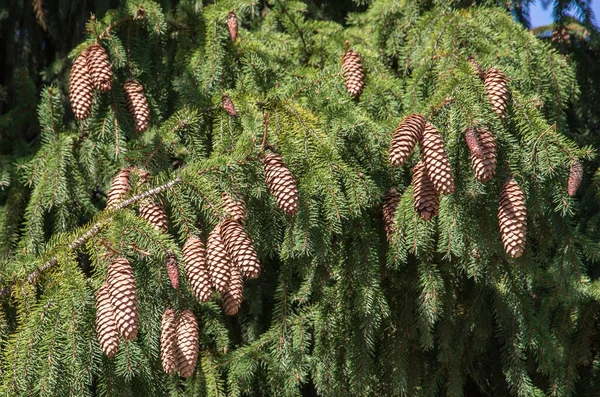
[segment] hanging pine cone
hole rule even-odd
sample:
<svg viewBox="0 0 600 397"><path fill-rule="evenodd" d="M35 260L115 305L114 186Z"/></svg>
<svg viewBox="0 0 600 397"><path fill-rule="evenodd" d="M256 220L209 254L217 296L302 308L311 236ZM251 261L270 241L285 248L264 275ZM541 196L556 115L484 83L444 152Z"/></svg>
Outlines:
<svg viewBox="0 0 600 397"><path fill-rule="evenodd" d="M454 192L455 186L452 171L442 138L437 129L431 123L426 123L423 135L421 136L420 143L421 151L429 178L437 190L443 194L450 194Z"/></svg>
<svg viewBox="0 0 600 397"><path fill-rule="evenodd" d="M126 196L130 189L130 171L128 168L124 168L115 176L111 183L111 186L108 192L107 196L106 209L115 208Z"/></svg>
<svg viewBox="0 0 600 397"><path fill-rule="evenodd" d="M419 114L411 114L403 119L403 120L398 126L393 134L389 154L390 163L394 166L401 166L408 158L412 152L416 143L420 138L424 130L426 122L424 118Z"/></svg>
<svg viewBox="0 0 600 397"><path fill-rule="evenodd" d="M242 224L245 223L246 213L243 201L237 200L226 193L222 193L223 204L225 213L233 219L237 221Z"/></svg>
<svg viewBox="0 0 600 397"><path fill-rule="evenodd" d="M353 97L358 98L364 89L365 81L365 72L362 65L361 56L354 50L349 49L344 53L342 61L346 88L349 94Z"/></svg>
<svg viewBox="0 0 600 397"><path fill-rule="evenodd" d="M86 52L84 52L78 56L73 63L69 78L69 94L71 106L75 117L81 120L85 120L90 116L93 98L93 85L86 59Z"/></svg>
<svg viewBox="0 0 600 397"><path fill-rule="evenodd" d="M492 68L487 71L484 80L484 87L495 112L498 114L501 119L504 119L507 111L509 94L508 84L506 76L499 70Z"/></svg>
<svg viewBox="0 0 600 397"><path fill-rule="evenodd" d="M185 378L192 376L194 373L198 358L199 331L197 321L193 313L189 310L183 310L179 316L177 324L177 342L176 357L180 375Z"/></svg>
<svg viewBox="0 0 600 397"><path fill-rule="evenodd" d="M154 226L155 229L160 232L166 232L168 229L167 216L163 204L160 202L155 202L150 199L146 199L148 200L144 200L140 203L139 212L140 216Z"/></svg>
<svg viewBox="0 0 600 397"><path fill-rule="evenodd" d="M221 224L220 231L222 240L233 265L239 268L243 276L251 279L255 279L259 276L261 269L260 264L251 239L245 232L242 226L237 222L231 219L227 219Z"/></svg>
<svg viewBox="0 0 600 397"><path fill-rule="evenodd" d="M468 62L472 65L478 77L483 80L485 76L485 72L484 71L474 57L471 56L467 58Z"/></svg>
<svg viewBox="0 0 600 397"><path fill-rule="evenodd" d="M243 297L243 282L242 275L240 271L236 266L232 266L230 276L230 282L227 290L223 294L223 306L224 312L228 315L233 315L237 314L241 304Z"/></svg>
<svg viewBox="0 0 600 397"><path fill-rule="evenodd" d="M288 215L294 215L298 212L299 206L299 196L296 182L292 174L287 167L281 156L272 152L268 152L263 160L265 176L265 181L270 193L274 195L278 206L282 210Z"/></svg>
<svg viewBox="0 0 600 397"><path fill-rule="evenodd" d="M412 169L413 199L414 207L415 211L423 220L428 221L434 216L438 214L440 201L438 192L429 178L424 162L420 162Z"/></svg>
<svg viewBox="0 0 600 397"><path fill-rule="evenodd" d="M177 259L176 255L170 251L167 251L167 258L166 262L167 274L169 278L171 284L174 289L178 289L179 283L179 271Z"/></svg>
<svg viewBox="0 0 600 397"><path fill-rule="evenodd" d="M126 340L133 340L137 336L139 320L138 321L137 299L134 275L133 270L127 259L120 257L114 260L108 267L108 276L107 278L110 300L115 316L115 320L120 333Z"/></svg>
<svg viewBox="0 0 600 397"><path fill-rule="evenodd" d="M222 108L229 114L234 117L238 117L238 114L232 100L227 95L223 95L222 98Z"/></svg>
<svg viewBox="0 0 600 397"><path fill-rule="evenodd" d="M483 149L479 140L479 134L476 129L471 127L466 130L465 136L466 142L471 154L479 158L483 158Z"/></svg>
<svg viewBox="0 0 600 397"><path fill-rule="evenodd" d="M230 11L227 17L227 24L231 39L234 43L236 41L238 30L238 21L236 13L232 10L233 11Z"/></svg>
<svg viewBox="0 0 600 397"><path fill-rule="evenodd" d="M578 160L571 165L569 174L568 183L568 193L571 197L575 196L578 189L582 181L583 175L583 169L582 165Z"/></svg>
<svg viewBox="0 0 600 397"><path fill-rule="evenodd" d="M110 302L110 296L108 290L108 286L105 282L98 291L96 297L96 323L97 337L101 348L105 355L109 358L113 357L118 352L119 346L119 334L115 319L114 312Z"/></svg>
<svg viewBox="0 0 600 397"><path fill-rule="evenodd" d="M498 216L502 241L506 252L512 257L517 258L521 256L525 248L526 240L526 205L523 192L515 180L511 177L504 185L500 193L499 208Z"/></svg>
<svg viewBox="0 0 600 397"><path fill-rule="evenodd" d="M389 244L392 240L394 233L395 235L396 223L396 212L400 199L400 195L395 188L391 188L386 195L383 200L383 216L385 228L386 236Z"/></svg>
<svg viewBox="0 0 600 397"><path fill-rule="evenodd" d="M230 279L230 274L232 266L231 260L228 255L224 244L221 238L221 227L218 223L208 236L207 245L207 262L212 286L220 293L224 293L227 289Z"/></svg>
<svg viewBox="0 0 600 397"><path fill-rule="evenodd" d="M494 177L496 166L496 147L495 140L491 132L484 126L474 129L474 132L477 136L478 146L481 152L481 157L475 155L473 150L471 156L472 164L472 168L475 174L477 180L483 183L490 181Z"/></svg>
<svg viewBox="0 0 600 397"><path fill-rule="evenodd" d="M112 86L112 67L105 49L100 44L95 43L90 46L86 52L86 58L89 71L94 87L103 92L110 91Z"/></svg>
<svg viewBox="0 0 600 397"><path fill-rule="evenodd" d="M150 120L150 109L145 95L143 86L135 79L130 79L125 82L123 86L126 96L126 100L129 111L134 120L135 126L135 131L140 134L144 132L148 129Z"/></svg>
<svg viewBox="0 0 600 397"><path fill-rule="evenodd" d="M174 374L178 368L176 355L177 349L177 331L176 327L177 325L176 312L171 308L169 308L164 311L161 324L160 347L160 351L161 363L164 371L168 374Z"/></svg>
<svg viewBox="0 0 600 397"><path fill-rule="evenodd" d="M184 269L191 288L196 298L203 302L209 301L211 297L211 284L206 259L207 259L205 246L201 239L195 236L191 236L186 241L183 248Z"/></svg>

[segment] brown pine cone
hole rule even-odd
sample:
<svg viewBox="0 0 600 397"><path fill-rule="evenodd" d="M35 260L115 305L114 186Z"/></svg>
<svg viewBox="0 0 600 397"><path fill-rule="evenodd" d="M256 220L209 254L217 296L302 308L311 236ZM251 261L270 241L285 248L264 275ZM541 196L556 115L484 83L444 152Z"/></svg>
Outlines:
<svg viewBox="0 0 600 397"><path fill-rule="evenodd" d="M96 324L97 336L101 349L108 358L112 358L118 351L119 347L119 332L115 321L115 317L112 306L110 302L110 296L108 290L108 286L105 282L98 291L96 297Z"/></svg>
<svg viewBox="0 0 600 397"><path fill-rule="evenodd" d="M485 73L479 64L475 59L475 58L471 56L467 58L468 62L472 65L478 77L483 80L485 75Z"/></svg>
<svg viewBox="0 0 600 397"><path fill-rule="evenodd" d="M422 115L418 114L411 114L403 119L403 120L398 126L393 134L389 154L390 163L394 166L401 166L408 158L412 152L416 143L420 138L424 130L426 122Z"/></svg>
<svg viewBox="0 0 600 397"><path fill-rule="evenodd" d="M270 151L263 159L266 185L271 194L275 196L277 204L281 210L288 215L294 216L299 211L299 196L296 182L292 174L287 167L281 156Z"/></svg>
<svg viewBox="0 0 600 397"><path fill-rule="evenodd" d="M225 213L233 219L237 221L242 224L245 222L246 217L246 213L243 201L241 200L237 200L226 193L222 193L222 197L224 206Z"/></svg>
<svg viewBox="0 0 600 397"><path fill-rule="evenodd" d="M124 168L115 176L111 183L111 186L107 194L106 209L115 208L127 195L130 189L130 171L128 168Z"/></svg>
<svg viewBox="0 0 600 397"><path fill-rule="evenodd" d="M115 316L115 320L120 333L126 340L133 340L137 336L139 320L138 318L137 299L134 274L130 263L123 257L119 257L112 261L108 268L108 274L107 281L110 300Z"/></svg>
<svg viewBox="0 0 600 397"><path fill-rule="evenodd" d="M77 57L73 63L69 78L69 94L71 106L74 114L77 119L84 120L90 116L92 107L93 95L93 85L86 59L86 51L85 51Z"/></svg>
<svg viewBox="0 0 600 397"><path fill-rule="evenodd" d="M183 310L179 316L177 324L177 342L176 357L180 375L185 378L192 376L195 372L195 368L198 360L199 340L199 331L197 321L193 313L189 310Z"/></svg>
<svg viewBox="0 0 600 397"><path fill-rule="evenodd" d="M123 86L126 96L126 100L129 112L134 120L135 126L135 131L140 134L144 132L148 129L150 120L150 109L145 95L143 86L135 79L130 79L125 82Z"/></svg>
<svg viewBox="0 0 600 397"><path fill-rule="evenodd" d="M208 236L207 245L207 262L212 285L218 292L222 293L226 291L230 280L230 276L231 268L234 267L221 238L221 225L218 223Z"/></svg>
<svg viewBox="0 0 600 397"><path fill-rule="evenodd" d="M160 232L167 232L168 228L167 217L163 204L160 202L155 202L150 199L146 199L148 200L144 200L140 203L139 212L140 216L154 226L155 229Z"/></svg>
<svg viewBox="0 0 600 397"><path fill-rule="evenodd" d="M471 154L479 158L483 158L483 149L480 143L479 138L479 133L475 128L471 127L466 130L465 134L465 138L466 142Z"/></svg>
<svg viewBox="0 0 600 397"><path fill-rule="evenodd" d="M243 299L243 282L242 275L240 271L236 266L232 266L230 274L230 282L227 290L223 294L223 304L224 312L228 315L233 315L237 314Z"/></svg>
<svg viewBox="0 0 600 397"><path fill-rule="evenodd" d="M353 97L358 98L364 89L365 81L365 72L362 63L361 57L355 50L348 49L344 54L342 60L345 83L348 93Z"/></svg>
<svg viewBox="0 0 600 397"><path fill-rule="evenodd" d="M160 347L160 351L161 363L164 371L168 374L174 374L178 368L176 355L177 349L177 325L176 312L171 308L169 308L164 311L161 324Z"/></svg>
<svg viewBox="0 0 600 397"><path fill-rule="evenodd" d="M232 10L233 11L230 11L227 17L227 24L230 35L231 38L233 42L235 42L237 37L238 31L238 21L236 13Z"/></svg>
<svg viewBox="0 0 600 397"><path fill-rule="evenodd" d="M578 160L571 165L569 173L568 184L568 193L571 197L575 196L578 189L582 181L583 175L583 169L582 165Z"/></svg>
<svg viewBox="0 0 600 397"><path fill-rule="evenodd" d="M112 86L112 67L105 49L101 45L94 43L86 50L86 58L89 71L94 87L103 92L110 91Z"/></svg>
<svg viewBox="0 0 600 397"><path fill-rule="evenodd" d="M525 249L526 241L526 205L524 195L521 189L515 180L511 178L504 184L500 194L498 218L502 240L505 250L511 257L516 258L520 257Z"/></svg>
<svg viewBox="0 0 600 397"><path fill-rule="evenodd" d="M170 251L167 251L167 258L166 263L167 273L171 284L174 289L178 289L179 285L179 271L177 259L176 255Z"/></svg>
<svg viewBox="0 0 600 397"><path fill-rule="evenodd" d="M472 163L472 168L475 174L477 180L483 183L490 181L494 177L496 166L496 147L495 140L490 130L483 126L475 129L475 132L478 136L479 147L481 151L481 157L476 156L472 151L471 157Z"/></svg>
<svg viewBox="0 0 600 397"><path fill-rule="evenodd" d="M437 190L443 194L453 194L455 187L452 171L442 138L437 129L431 123L426 123L425 129L420 141L421 151L429 178Z"/></svg>
<svg viewBox="0 0 600 397"><path fill-rule="evenodd" d="M418 213L421 218L426 221L430 220L434 216L438 214L440 204L438 191L435 188L428 176L424 162L419 162L412 170L413 174L412 178L413 190L413 200L415 212Z"/></svg>
<svg viewBox="0 0 600 397"><path fill-rule="evenodd" d="M243 276L252 279L258 278L261 270L261 267L251 239L245 232L242 226L237 222L231 219L227 219L220 226L221 238L234 267L237 266L240 270Z"/></svg>
<svg viewBox="0 0 600 397"><path fill-rule="evenodd" d="M238 117L238 114L232 100L227 95L223 95L222 98L222 108L229 114L234 117Z"/></svg>
<svg viewBox="0 0 600 397"><path fill-rule="evenodd" d="M196 298L203 302L209 301L211 297L211 284L206 259L207 259L205 246L201 239L195 236L190 236L186 241L183 248L184 269L191 288Z"/></svg>
<svg viewBox="0 0 600 397"><path fill-rule="evenodd" d="M385 228L386 235L388 243L391 242L396 230L396 212L400 199L400 195L395 188L391 188L386 195L383 200L383 216Z"/></svg>
<svg viewBox="0 0 600 397"><path fill-rule="evenodd" d="M507 112L509 95L508 82L506 76L499 70L492 68L487 71L484 80L484 87L495 112L498 114L501 119L504 119Z"/></svg>

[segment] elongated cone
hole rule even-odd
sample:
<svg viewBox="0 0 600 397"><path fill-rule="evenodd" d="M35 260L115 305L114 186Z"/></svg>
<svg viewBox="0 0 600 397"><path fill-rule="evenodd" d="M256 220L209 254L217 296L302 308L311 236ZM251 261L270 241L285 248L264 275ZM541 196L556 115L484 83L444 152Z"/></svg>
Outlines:
<svg viewBox="0 0 600 397"><path fill-rule="evenodd" d="M245 222L246 216L246 212L243 201L235 199L226 193L222 193L222 197L224 206L225 213L233 219L237 221L242 224Z"/></svg>
<svg viewBox="0 0 600 397"><path fill-rule="evenodd" d="M479 158L483 158L483 149L480 142L479 138L479 134L476 129L471 127L466 130L465 137L466 142L471 154Z"/></svg>
<svg viewBox="0 0 600 397"><path fill-rule="evenodd" d="M114 178L111 183L111 186L109 190L107 195L107 199L106 208L115 208L127 195L130 189L130 170L126 168L120 171Z"/></svg>
<svg viewBox="0 0 600 397"><path fill-rule="evenodd" d="M501 235L504 247L509 256L515 258L520 257L525 249L526 241L526 205L524 195L520 187L514 179L510 178L503 186L500 195L498 216Z"/></svg>
<svg viewBox="0 0 600 397"><path fill-rule="evenodd" d="M224 312L228 315L233 315L237 314L243 298L243 282L242 275L238 268L232 265L230 276L230 282L227 290L223 294L223 306Z"/></svg>
<svg viewBox="0 0 600 397"><path fill-rule="evenodd" d="M199 331L197 321L193 313L189 310L183 310L179 315L177 326L177 342L176 357L180 375L185 378L192 376L194 373L198 358L199 342Z"/></svg>
<svg viewBox="0 0 600 397"><path fill-rule="evenodd" d="M423 162L419 162L412 170L413 174L412 178L413 190L413 201L415 210L423 220L427 221L439 213L439 194L430 180L427 173L427 170Z"/></svg>
<svg viewBox="0 0 600 397"><path fill-rule="evenodd" d="M86 52L85 51L77 57L74 62L71 69L69 79L69 94L71 106L74 114L77 119L84 120L90 116L93 98L93 84L87 63L86 56Z"/></svg>
<svg viewBox="0 0 600 397"><path fill-rule="evenodd" d="M485 75L484 71L483 70L479 64L475 59L475 58L471 56L466 59L470 62L474 69L478 77L483 80Z"/></svg>
<svg viewBox="0 0 600 397"><path fill-rule="evenodd" d="M135 79L128 79L123 86L125 92L128 109L134 121L135 127L135 131L140 134L144 132L148 129L150 120L150 109L145 95L143 86Z"/></svg>
<svg viewBox="0 0 600 397"><path fill-rule="evenodd" d="M166 263L167 273L171 284L174 289L178 289L179 283L179 271L177 259L176 255L170 251L167 251L167 258Z"/></svg>
<svg viewBox="0 0 600 397"><path fill-rule="evenodd" d="M192 290L198 300L205 302L211 299L211 284L207 264L207 258L205 246L201 239L195 236L190 236L186 241L183 248L184 269L189 283Z"/></svg>
<svg viewBox="0 0 600 397"><path fill-rule="evenodd" d="M168 228L167 216L163 204L160 202L156 202L151 199L146 199L148 200L144 200L140 203L139 212L140 216L154 226L155 229L161 232L166 232Z"/></svg>
<svg viewBox="0 0 600 397"><path fill-rule="evenodd" d="M233 11L230 11L227 17L227 24L230 35L231 38L233 42L235 42L237 37L238 31L238 21L236 13L232 10Z"/></svg>
<svg viewBox="0 0 600 397"><path fill-rule="evenodd" d="M443 194L453 194L455 187L452 171L442 138L437 129L431 123L426 123L425 129L420 141L421 151L429 178L437 190Z"/></svg>
<svg viewBox="0 0 600 397"><path fill-rule="evenodd" d="M393 166L401 166L409 157L413 150L416 143L422 135L425 127L426 122L422 115L418 114L411 114L403 119L403 120L398 126L393 134L389 152L389 157L390 161Z"/></svg>
<svg viewBox="0 0 600 397"><path fill-rule="evenodd" d="M266 185L271 194L275 196L277 204L281 210L288 215L294 215L298 212L299 206L299 197L298 190L295 179L287 167L281 156L270 151L263 159Z"/></svg>
<svg viewBox="0 0 600 397"><path fill-rule="evenodd" d="M238 267L243 276L252 279L257 278L261 272L261 267L251 239L244 230L242 225L231 219L226 219L221 225L220 231L222 240L224 244L228 254L232 261L233 265Z"/></svg>
<svg viewBox="0 0 600 397"><path fill-rule="evenodd" d="M119 346L119 332L116 324L114 312L110 300L110 296L108 290L108 286L105 282L98 291L96 297L96 327L98 340L101 348L105 355L109 358L113 357L118 352Z"/></svg>
<svg viewBox="0 0 600 397"><path fill-rule="evenodd" d="M494 110L498 114L501 119L505 118L508 105L509 92L507 78L501 71L491 68L486 72L484 79L484 87Z"/></svg>
<svg viewBox="0 0 600 397"><path fill-rule="evenodd" d="M218 223L208 236L207 245L207 262L212 286L219 292L223 293L227 290L230 279L230 272L233 265L221 238L221 225Z"/></svg>
<svg viewBox="0 0 600 397"><path fill-rule="evenodd" d="M396 229L396 212L400 199L400 195L395 188L391 188L386 195L383 200L383 216L385 228L386 235L388 243L391 242Z"/></svg>
<svg viewBox="0 0 600 397"><path fill-rule="evenodd" d="M342 60L346 89L352 97L358 98L362 92L365 84L365 72L362 63L361 57L355 50L348 49L344 54Z"/></svg>
<svg viewBox="0 0 600 397"><path fill-rule="evenodd" d="M476 129L475 132L478 136L479 147L481 151L481 157L477 156L472 152L471 156L472 166L476 179L483 183L490 181L494 177L496 166L496 147L495 140L490 130L482 126Z"/></svg>
<svg viewBox="0 0 600 397"><path fill-rule="evenodd" d="M225 111L229 114L234 117L238 117L238 114L234 105L233 101L227 95L223 95L222 98L222 106Z"/></svg>
<svg viewBox="0 0 600 397"><path fill-rule="evenodd" d="M108 266L108 276L107 278L110 300L115 316L116 323L120 333L126 340L133 340L137 336L139 320L138 318L137 299L134 275L132 267L124 257L118 257Z"/></svg>
<svg viewBox="0 0 600 397"><path fill-rule="evenodd" d="M90 46L86 52L87 63L94 87L103 92L111 91L112 86L112 67L105 49L100 44L95 43Z"/></svg>
<svg viewBox="0 0 600 397"><path fill-rule="evenodd" d="M169 308L164 311L161 325L160 348L161 363L164 371L168 374L174 374L178 367L176 353L177 355L177 325L176 312L171 308Z"/></svg>
<svg viewBox="0 0 600 397"><path fill-rule="evenodd" d="M569 174L568 183L568 192L569 196L575 196L578 189L582 181L583 175L583 168L580 162L576 160L571 166Z"/></svg>

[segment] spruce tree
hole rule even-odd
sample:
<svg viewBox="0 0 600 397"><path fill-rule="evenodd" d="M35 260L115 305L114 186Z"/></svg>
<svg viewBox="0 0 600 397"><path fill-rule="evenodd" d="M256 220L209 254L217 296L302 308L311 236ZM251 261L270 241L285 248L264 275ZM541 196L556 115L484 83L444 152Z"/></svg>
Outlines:
<svg viewBox="0 0 600 397"><path fill-rule="evenodd" d="M571 166L593 158L592 147L579 147L567 137L567 106L578 98L574 65L525 29L493 1L479 7L463 2L373 0L364 10L350 14L344 24L307 16L308 4L294 0L206 2L183 0L169 10L150 0L127 0L101 18L89 18L86 38L69 53L77 73L43 89L37 108L40 139L27 147L15 146L14 161L2 169L3 205L0 211L0 242L3 309L0 316L0 392L4 395L144 396L301 395L341 396L594 395L600 390L600 360L596 343L600 287L588 267L600 254L597 238L577 227L578 202L568 191ZM424 121L405 128L406 116ZM179 265L184 276L171 285Z"/></svg>

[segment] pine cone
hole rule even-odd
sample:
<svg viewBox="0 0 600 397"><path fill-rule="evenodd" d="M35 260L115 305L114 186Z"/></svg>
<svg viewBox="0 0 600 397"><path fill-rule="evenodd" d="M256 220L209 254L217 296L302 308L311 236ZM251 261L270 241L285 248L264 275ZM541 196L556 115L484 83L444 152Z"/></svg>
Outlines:
<svg viewBox="0 0 600 397"><path fill-rule="evenodd" d="M134 120L136 132L140 134L144 132L148 129L150 120L150 109L145 95L143 86L135 79L130 79L124 83L123 87L125 92L128 109Z"/></svg>
<svg viewBox="0 0 600 397"><path fill-rule="evenodd" d="M389 155L390 162L394 166L401 166L408 158L412 152L416 143L422 135L425 127L426 121L420 114L411 114L403 119L403 120L398 126L393 134Z"/></svg>
<svg viewBox="0 0 600 397"><path fill-rule="evenodd" d="M177 258L173 252L167 250L167 258L166 263L167 273L171 284L174 289L178 289L179 285L179 270L178 265Z"/></svg>
<svg viewBox="0 0 600 397"><path fill-rule="evenodd" d="M163 204L160 202L155 202L150 199L142 201L140 204L139 211L140 216L154 226L154 228L160 232L167 232L168 228L167 217Z"/></svg>
<svg viewBox="0 0 600 397"><path fill-rule="evenodd" d="M395 188L391 188L386 195L383 200L383 217L385 226L385 230L388 243L391 242L396 230L396 212L400 199L400 195Z"/></svg>
<svg viewBox="0 0 600 397"><path fill-rule="evenodd" d="M207 302L211 297L211 286L209 272L208 273L206 250L204 244L201 239L195 236L190 236L184 244L183 251L184 269L189 283L194 294L200 301Z"/></svg>
<svg viewBox="0 0 600 397"><path fill-rule="evenodd" d="M583 169L582 165L578 160L571 165L569 173L568 184L568 193L571 197L575 196L578 189L582 181L583 175Z"/></svg>
<svg viewBox="0 0 600 397"><path fill-rule="evenodd" d="M233 219L243 224L246 217L246 213L243 201L237 200L230 196L226 193L222 193L222 197L224 206L224 212L228 215Z"/></svg>
<svg viewBox="0 0 600 397"><path fill-rule="evenodd" d="M450 194L454 192L455 186L452 171L442 138L437 129L431 123L426 123L423 135L421 136L420 143L421 151L429 178L437 190L443 194Z"/></svg>
<svg viewBox="0 0 600 397"><path fill-rule="evenodd" d="M299 206L299 196L296 181L281 157L277 154L270 152L263 158L266 185L270 192L275 196L278 206L282 210L288 215L294 215L298 212Z"/></svg>
<svg viewBox="0 0 600 397"><path fill-rule="evenodd" d="M220 231L222 240L233 265L239 268L243 276L251 279L255 279L259 276L261 269L260 264L251 239L245 232L242 226L237 222L231 219L227 219L221 224Z"/></svg>
<svg viewBox="0 0 600 397"><path fill-rule="evenodd" d="M98 291L96 297L96 324L97 336L101 349L108 358L112 358L118 351L119 347L119 332L115 320L115 316L110 301L110 297L108 289L108 285L105 282Z"/></svg>
<svg viewBox="0 0 600 397"><path fill-rule="evenodd" d="M133 340L137 336L139 320L138 318L137 299L134 275L133 270L129 262L124 257L119 257L112 262L108 268L108 275L107 280L110 297L110 301L115 315L115 320L120 333L126 340Z"/></svg>
<svg viewBox="0 0 600 397"><path fill-rule="evenodd" d="M108 192L107 196L106 209L115 208L126 196L130 189L130 171L128 168L124 168L115 176L111 183L111 186Z"/></svg>
<svg viewBox="0 0 600 397"><path fill-rule="evenodd" d="M86 58L88 67L94 87L103 92L110 91L112 86L112 67L105 49L101 45L94 43L86 50Z"/></svg>
<svg viewBox="0 0 600 397"><path fill-rule="evenodd" d="M208 236L207 245L207 261L211 282L211 283L218 292L222 293L226 291L230 280L230 276L231 268L233 267L231 261L221 238L220 224L217 224Z"/></svg>
<svg viewBox="0 0 600 397"><path fill-rule="evenodd" d="M163 314L161 327L160 346L161 363L164 371L168 374L174 374L177 369L177 359L176 355L177 349L177 325L176 312L171 308L167 308Z"/></svg>
<svg viewBox="0 0 600 397"><path fill-rule="evenodd" d="M475 58L471 56L467 58L468 62L472 65L478 77L483 80L485 76L485 73L479 64L475 59Z"/></svg>
<svg viewBox="0 0 600 397"><path fill-rule="evenodd" d="M358 98L364 89L365 81L365 72L362 65L361 57L355 50L348 49L344 54L342 59L345 83L348 93L353 97Z"/></svg>
<svg viewBox="0 0 600 397"><path fill-rule="evenodd" d="M511 178L504 184L500 194L498 218L502 240L505 250L511 257L516 258L520 257L525 249L526 239L526 205L523 192L515 180Z"/></svg>
<svg viewBox="0 0 600 397"><path fill-rule="evenodd" d="M496 69L492 68L487 71L484 80L484 87L495 112L498 114L501 119L504 119L507 111L509 94L508 84L505 74Z"/></svg>
<svg viewBox="0 0 600 397"><path fill-rule="evenodd" d="M475 174L477 180L483 183L490 181L494 177L496 166L496 153L495 149L496 147L495 140L491 132L485 127L479 127L473 131L475 131L481 152L481 157L476 156L472 150L471 156L472 164L472 168Z"/></svg>
<svg viewBox="0 0 600 397"><path fill-rule="evenodd" d="M86 53L85 51L77 57L73 63L69 78L69 96L72 109L76 118L83 120L87 119L90 115L92 106L93 96L93 85L86 59Z"/></svg>
<svg viewBox="0 0 600 397"><path fill-rule="evenodd" d="M199 340L199 331L197 321L193 313L189 310L183 310L179 316L177 324L177 342L176 357L180 375L185 378L192 376L195 372L195 368L198 360Z"/></svg>
<svg viewBox="0 0 600 397"><path fill-rule="evenodd" d="M238 117L238 114L234 105L232 101L227 95L223 95L222 98L222 108L229 114L234 117Z"/></svg>
<svg viewBox="0 0 600 397"><path fill-rule="evenodd" d="M228 315L236 315L243 299L243 284L242 275L240 271L236 266L231 266L230 281L227 291L223 292L223 304L224 312Z"/></svg>
<svg viewBox="0 0 600 397"><path fill-rule="evenodd" d="M434 216L438 214L440 201L438 192L429 178L425 164L423 162L419 162L412 170L413 174L412 178L413 190L413 200L415 212L418 213L421 218L426 221L430 220Z"/></svg>
<svg viewBox="0 0 600 397"><path fill-rule="evenodd" d="M238 30L238 20L235 12L233 11L234 10L230 11L227 17L227 24L231 39L234 43L236 41Z"/></svg>
<svg viewBox="0 0 600 397"><path fill-rule="evenodd" d="M476 129L471 127L466 130L465 136L466 142L471 154L479 158L483 158L483 149L480 143L479 138L479 134Z"/></svg>

